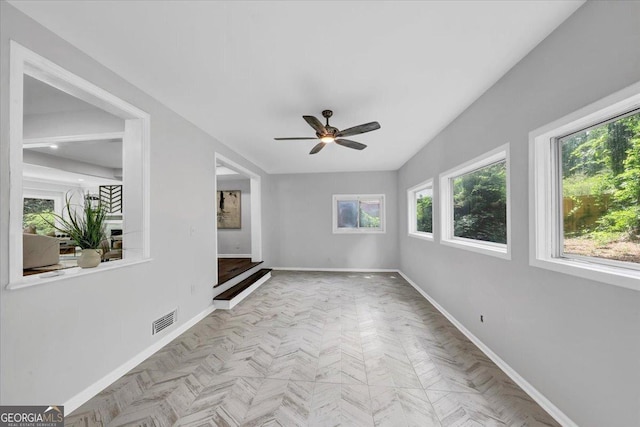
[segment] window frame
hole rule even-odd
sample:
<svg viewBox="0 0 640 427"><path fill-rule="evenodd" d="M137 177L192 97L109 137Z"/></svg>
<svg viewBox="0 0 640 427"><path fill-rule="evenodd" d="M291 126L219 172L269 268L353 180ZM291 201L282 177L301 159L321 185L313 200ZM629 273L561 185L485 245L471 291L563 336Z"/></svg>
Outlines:
<svg viewBox="0 0 640 427"><path fill-rule="evenodd" d="M386 233L386 213L385 194L334 194L332 197L332 208L333 216L332 220L333 228L333 234L382 234ZM360 200L379 200L380 204L380 228L372 228L368 227L364 228L359 227L353 228L342 228L338 227L338 201L358 201L358 210Z"/></svg>
<svg viewBox="0 0 640 427"><path fill-rule="evenodd" d="M83 275L100 273L104 271L150 261L150 188L149 184L150 154L149 146L150 138L150 115L92 83L76 75L14 41L10 40L9 89L10 104L9 113L9 160L8 164L10 172L8 218L2 219L8 223L9 271L6 289L13 290L52 282ZM123 229L131 231L127 240L129 246L124 248L127 252L122 260L110 262L92 269L73 268L35 275L23 276L22 263L22 223L24 188L23 165L23 90L25 74L118 116L125 121L124 135L131 143L126 153L126 163L122 166L127 169L123 184L128 185L127 194L124 203L129 205L126 222L123 223Z"/></svg>
<svg viewBox="0 0 640 427"><path fill-rule="evenodd" d="M624 266L622 262L578 255L564 254L561 246L564 238L561 197L561 177L558 141L562 137L640 108L640 81L630 86L539 128L529 133L529 219L529 234L530 238L529 265L626 288L640 291L640 270L634 267Z"/></svg>
<svg viewBox="0 0 640 427"><path fill-rule="evenodd" d="M440 243L450 246L509 260L511 259L511 207L510 184L510 167L509 144L507 143L438 175L439 176L440 208L441 215L440 220ZM504 244L454 236L453 182L454 179L463 175L502 161L506 162L506 229L507 243Z"/></svg>
<svg viewBox="0 0 640 427"><path fill-rule="evenodd" d="M435 201L434 179L431 178L407 189L408 224L408 236L429 241L434 241L434 235L433 231L436 229L434 212L436 212ZM432 193L432 232L417 231L417 206L416 193L427 189L431 189Z"/></svg>

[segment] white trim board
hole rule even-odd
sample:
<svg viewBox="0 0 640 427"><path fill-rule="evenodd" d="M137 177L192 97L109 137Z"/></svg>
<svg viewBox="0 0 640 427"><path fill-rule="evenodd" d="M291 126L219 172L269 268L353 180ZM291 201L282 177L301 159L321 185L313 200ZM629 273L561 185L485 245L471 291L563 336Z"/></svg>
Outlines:
<svg viewBox="0 0 640 427"><path fill-rule="evenodd" d="M148 358L186 331L215 310L215 306L211 305L201 312L183 324L179 326L165 335L160 339L103 377L79 393L75 395L63 403L66 413L69 414L92 398L105 388L113 383Z"/></svg>
<svg viewBox="0 0 640 427"><path fill-rule="evenodd" d="M33 138L27 138L23 139L23 145L29 148L34 148L57 143L74 142L84 142L108 140L113 140L122 139L124 136L124 132L111 132L109 133L104 133L88 134L76 135L56 136Z"/></svg>
<svg viewBox="0 0 640 427"><path fill-rule="evenodd" d="M264 283L271 278L271 271L239 294L230 300L216 300L215 296L213 301L216 308L228 310L233 308L252 293L260 286Z"/></svg>
<svg viewBox="0 0 640 427"><path fill-rule="evenodd" d="M453 316L406 275L401 271L397 272L440 312L461 332L487 356L521 388L559 423L563 426L568 427L578 427L578 425L574 422L540 392L521 376L509 365L464 326Z"/></svg>
<svg viewBox="0 0 640 427"><path fill-rule="evenodd" d="M252 256L252 254L218 254L217 257L220 258L251 258Z"/></svg>
<svg viewBox="0 0 640 427"><path fill-rule="evenodd" d="M360 268L319 268L297 267L271 267L272 270L289 271L309 271L332 272L360 272L364 273L369 272L373 273L384 272L399 273L398 269L382 269Z"/></svg>

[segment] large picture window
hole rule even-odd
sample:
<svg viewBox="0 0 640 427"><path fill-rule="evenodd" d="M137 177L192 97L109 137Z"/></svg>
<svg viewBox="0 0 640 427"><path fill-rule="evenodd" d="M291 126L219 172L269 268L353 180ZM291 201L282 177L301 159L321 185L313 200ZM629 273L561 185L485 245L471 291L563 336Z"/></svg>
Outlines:
<svg viewBox="0 0 640 427"><path fill-rule="evenodd" d="M640 290L640 84L611 96L531 133L533 211L532 238L533 248L531 261L533 265L608 283Z"/></svg>
<svg viewBox="0 0 640 427"><path fill-rule="evenodd" d="M384 199L384 195L333 195L333 233L381 233L385 231Z"/></svg>
<svg viewBox="0 0 640 427"><path fill-rule="evenodd" d="M562 190L559 203L562 207L562 257L578 256L625 262L629 268L640 268L640 110L628 114L557 139L555 145L559 162Z"/></svg>
<svg viewBox="0 0 640 427"><path fill-rule="evenodd" d="M411 188L407 191L408 205L408 211L409 215L408 222L409 227L408 234L413 237L423 238L427 240L433 240L433 180L428 180Z"/></svg>
<svg viewBox="0 0 640 427"><path fill-rule="evenodd" d="M507 145L442 174L440 178L442 213L442 243L501 257L509 258L509 238L508 151Z"/></svg>

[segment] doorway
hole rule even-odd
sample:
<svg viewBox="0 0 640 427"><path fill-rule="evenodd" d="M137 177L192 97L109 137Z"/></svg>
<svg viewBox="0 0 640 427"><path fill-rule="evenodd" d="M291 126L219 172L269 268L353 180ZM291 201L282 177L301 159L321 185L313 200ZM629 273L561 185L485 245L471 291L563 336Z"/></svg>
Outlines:
<svg viewBox="0 0 640 427"><path fill-rule="evenodd" d="M217 153L215 159L216 187L216 199L217 215L216 226L218 269L218 286L223 283L253 268L262 262L261 226L261 185L260 176Z"/></svg>

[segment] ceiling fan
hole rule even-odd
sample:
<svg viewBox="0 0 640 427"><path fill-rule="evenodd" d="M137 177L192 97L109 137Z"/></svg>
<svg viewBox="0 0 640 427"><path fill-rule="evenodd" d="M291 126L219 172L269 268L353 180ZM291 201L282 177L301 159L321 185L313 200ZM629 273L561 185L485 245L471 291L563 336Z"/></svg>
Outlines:
<svg viewBox="0 0 640 427"><path fill-rule="evenodd" d="M299 137L273 138L276 140L319 140L321 141L313 147L309 154L317 154L328 143L334 142L339 145L358 150L362 150L368 146L358 142L342 138L345 137L360 134L380 129L380 124L376 121L352 127L344 130L340 130L329 125L329 119L334 113L330 110L323 110L322 115L326 120L326 125L323 125L320 120L313 116L303 116L303 118L316 132L316 137Z"/></svg>

